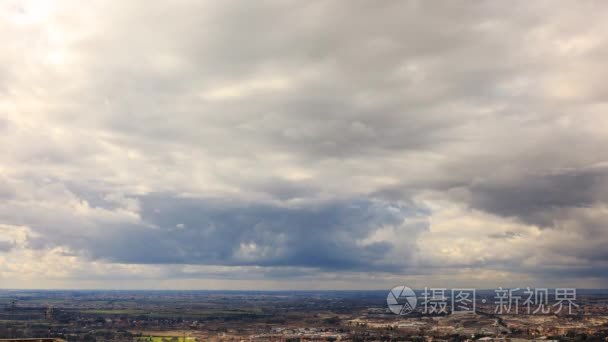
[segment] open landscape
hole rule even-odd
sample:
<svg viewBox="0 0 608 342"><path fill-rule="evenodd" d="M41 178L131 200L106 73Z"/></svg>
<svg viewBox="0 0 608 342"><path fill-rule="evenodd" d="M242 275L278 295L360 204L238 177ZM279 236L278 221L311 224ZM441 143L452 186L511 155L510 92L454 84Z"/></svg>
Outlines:
<svg viewBox="0 0 608 342"><path fill-rule="evenodd" d="M517 315L496 315L494 304L483 305L482 300L492 298L492 290L480 293L477 312L462 314L424 314L419 308L406 316L395 315L387 309L385 291L329 291L307 292L270 291L264 292L238 291L2 291L0 299L0 336L7 338L43 337L63 339L69 341L118 341L161 342L230 341L409 341L533 340L605 341L608 336L608 292L592 291L580 295L580 310L571 314Z"/></svg>

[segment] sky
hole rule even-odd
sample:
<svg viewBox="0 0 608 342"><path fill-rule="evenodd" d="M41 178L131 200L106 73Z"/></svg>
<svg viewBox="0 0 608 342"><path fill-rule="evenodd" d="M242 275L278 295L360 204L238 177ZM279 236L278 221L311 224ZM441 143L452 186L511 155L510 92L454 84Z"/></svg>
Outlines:
<svg viewBox="0 0 608 342"><path fill-rule="evenodd" d="M608 66L608 2L598 1L140 1L7 1L0 2L0 288L127 289L387 289L403 283L411 287L608 287Z"/></svg>

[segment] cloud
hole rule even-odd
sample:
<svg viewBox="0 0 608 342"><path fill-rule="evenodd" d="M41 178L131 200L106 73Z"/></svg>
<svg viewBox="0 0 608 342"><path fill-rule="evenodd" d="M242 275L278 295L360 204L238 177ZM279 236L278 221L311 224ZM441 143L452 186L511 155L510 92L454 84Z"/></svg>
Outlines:
<svg viewBox="0 0 608 342"><path fill-rule="evenodd" d="M515 178L480 181L470 185L471 205L486 211L505 216L514 216L530 223L545 226L552 226L563 210L569 208L588 208L599 204L606 203L605 190L608 183L607 173L605 167L597 167L563 171L542 175L519 175Z"/></svg>
<svg viewBox="0 0 608 342"><path fill-rule="evenodd" d="M90 211L100 210L91 217L75 217L68 219L52 216L31 229L39 235L29 239L29 245L35 249L65 248L75 254L94 260L133 264L191 264L241 266L293 266L335 270L355 270L370 269L385 271L405 268L416 242L416 236L427 227L410 219L422 215L413 208L379 201L353 200L289 207L220 200L179 198L163 195L150 195L138 199L141 203L140 219L128 222L128 216L120 217L118 212L111 213L82 204ZM373 239L374 233L391 228L390 234L407 235L410 240L395 246L396 237L389 235L381 239ZM385 258L393 248L404 249L399 253L405 258L400 261ZM75 235L73 230L86 225L86 229Z"/></svg>
<svg viewBox="0 0 608 342"><path fill-rule="evenodd" d="M0 241L1 272L18 276L7 260L21 259L22 273L56 285L109 286L99 274L120 277L133 270L135 287L148 271L164 286L171 277L182 279L181 286L232 284L236 273L249 280L265 275L290 286L302 278L328 286L343 286L353 279L373 288L373 280L362 281L366 272L383 284L408 276L421 284L448 278L465 286L470 279L489 285L508 280L564 282L606 286L608 279L591 269L604 269L608 260L601 246L606 242L606 166L608 145L604 62L608 53L603 3L536 2L530 5L426 3L309 3L293 1L246 4L235 2L126 3L9 1L0 5L0 113L0 223L21 235ZM51 260L65 266L55 279L43 269ZM88 263L98 268L98 273L84 272ZM200 281L217 276L213 284ZM187 271L168 272L172 266Z"/></svg>

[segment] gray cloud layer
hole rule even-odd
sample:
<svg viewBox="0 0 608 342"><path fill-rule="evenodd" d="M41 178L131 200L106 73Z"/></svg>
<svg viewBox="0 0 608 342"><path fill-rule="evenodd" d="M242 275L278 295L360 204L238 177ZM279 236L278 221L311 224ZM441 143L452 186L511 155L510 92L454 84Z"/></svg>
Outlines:
<svg viewBox="0 0 608 342"><path fill-rule="evenodd" d="M1 5L0 109L0 228L7 230L0 246L3 265L18 256L34 278L39 255L82 272L79 264L98 263L101 271L121 275L125 267L160 267L159 277L230 278L233 271L253 280L258 273L287 278L303 275L330 283L359 272L379 272L374 277L391 280L387 273L432 278L443 272L458 280L471 271L487 284L505 279L562 281L590 286L607 286L608 257L602 247L608 240L607 147L606 26L602 2L471 3L467 2L298 2L134 2L64 2L9 2ZM180 274L162 268L167 264L185 265ZM66 282L87 276L61 275ZM0 275L15 276L6 265ZM187 267L208 267L190 272Z"/></svg>

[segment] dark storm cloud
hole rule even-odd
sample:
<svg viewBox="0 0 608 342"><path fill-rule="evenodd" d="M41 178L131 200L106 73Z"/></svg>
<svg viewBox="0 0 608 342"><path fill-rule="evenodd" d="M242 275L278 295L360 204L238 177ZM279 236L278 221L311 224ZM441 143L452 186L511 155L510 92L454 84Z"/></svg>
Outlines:
<svg viewBox="0 0 608 342"><path fill-rule="evenodd" d="M498 180L483 182L478 182L470 186L471 205L476 208L500 215L516 217L526 222L543 226L554 226L558 215L554 211L569 208L591 207L599 203L605 203L608 199L606 192L608 184L608 170L601 168L596 169L565 172L556 174L536 175L528 175L524 174L516 178L505 181Z"/></svg>
<svg viewBox="0 0 608 342"><path fill-rule="evenodd" d="M64 245L91 258L123 263L152 264L187 264L257 266L284 266L311 267L328 270L394 270L403 268L407 264L395 262L386 258L394 248L412 249L419 233L427 228L420 225L405 225L404 220L424 214L416 209L389 203L362 199L332 202L292 208L234 201L189 199L158 195L142 197L142 225L105 226L89 230L82 239L76 239L64 233L31 240L30 245L37 248L52 245ZM407 234L411 245L394 246L390 241L362 243L377 230L391 226L399 228L399 234Z"/></svg>

